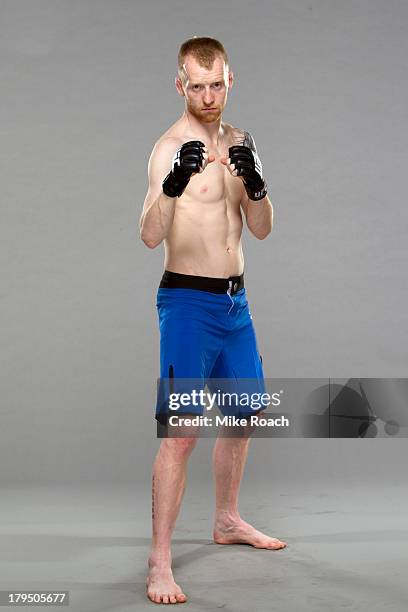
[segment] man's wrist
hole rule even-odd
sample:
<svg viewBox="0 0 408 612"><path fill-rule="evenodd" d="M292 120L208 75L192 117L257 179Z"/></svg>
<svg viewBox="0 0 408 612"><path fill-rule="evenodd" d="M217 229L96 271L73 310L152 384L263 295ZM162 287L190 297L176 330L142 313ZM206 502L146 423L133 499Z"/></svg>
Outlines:
<svg viewBox="0 0 408 612"><path fill-rule="evenodd" d="M267 190L267 185L265 181L263 181L263 185L258 186L255 188L245 184L244 182L244 185L248 196L251 201L257 202L265 198L267 194L268 188Z"/></svg>
<svg viewBox="0 0 408 612"><path fill-rule="evenodd" d="M164 192L162 187L162 190L160 196L164 203L170 203L176 200L177 198L177 196L171 196Z"/></svg>
<svg viewBox="0 0 408 612"><path fill-rule="evenodd" d="M190 179L180 178L176 178L173 172L171 170L163 181L162 186L163 193L168 196L172 198L176 197L180 197L184 191Z"/></svg>

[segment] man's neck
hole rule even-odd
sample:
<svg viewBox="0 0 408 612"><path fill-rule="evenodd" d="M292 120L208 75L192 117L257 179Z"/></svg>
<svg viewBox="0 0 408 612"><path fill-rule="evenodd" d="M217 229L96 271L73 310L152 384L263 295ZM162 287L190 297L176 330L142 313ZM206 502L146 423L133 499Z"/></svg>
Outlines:
<svg viewBox="0 0 408 612"><path fill-rule="evenodd" d="M222 121L221 117L215 121L210 123L205 123L200 121L186 109L184 112L183 118L187 121L190 127L192 132L197 135L197 139L203 138L206 140L211 142L214 146L218 146L218 138L223 134Z"/></svg>

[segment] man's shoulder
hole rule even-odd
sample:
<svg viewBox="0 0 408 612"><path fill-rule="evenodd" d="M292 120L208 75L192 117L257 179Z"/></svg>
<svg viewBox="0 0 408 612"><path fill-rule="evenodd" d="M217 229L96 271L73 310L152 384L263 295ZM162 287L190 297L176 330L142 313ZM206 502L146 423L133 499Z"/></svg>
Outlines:
<svg viewBox="0 0 408 612"><path fill-rule="evenodd" d="M156 158L167 157L173 155L180 148L183 143L182 139L176 135L173 135L165 133L157 139L153 146L151 154L151 158Z"/></svg>
<svg viewBox="0 0 408 612"><path fill-rule="evenodd" d="M176 147L176 149L180 147L183 143L184 139L182 134L181 123L180 119L179 119L171 125L167 130L158 137L154 145L154 150L169 149Z"/></svg>
<svg viewBox="0 0 408 612"><path fill-rule="evenodd" d="M226 135L234 144L238 144L240 140L242 140L244 136L244 131L241 129L228 123L223 122L223 125L224 131Z"/></svg>
<svg viewBox="0 0 408 612"><path fill-rule="evenodd" d="M155 144L155 148L171 148L178 145L179 146L183 145L183 140L180 135L173 133L166 132L158 138Z"/></svg>
<svg viewBox="0 0 408 612"><path fill-rule="evenodd" d="M225 122L224 127L225 131L228 136L230 141L232 145L243 145L251 147L249 148L254 148L254 143L252 135L247 131L241 128L232 125Z"/></svg>

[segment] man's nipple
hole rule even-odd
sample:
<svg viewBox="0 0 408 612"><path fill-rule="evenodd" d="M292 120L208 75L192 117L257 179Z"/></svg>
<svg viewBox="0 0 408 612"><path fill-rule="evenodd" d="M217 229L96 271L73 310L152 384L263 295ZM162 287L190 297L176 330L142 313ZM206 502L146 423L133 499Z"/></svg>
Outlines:
<svg viewBox="0 0 408 612"><path fill-rule="evenodd" d="M208 190L208 186L206 185L202 186L200 189L200 193L206 193Z"/></svg>

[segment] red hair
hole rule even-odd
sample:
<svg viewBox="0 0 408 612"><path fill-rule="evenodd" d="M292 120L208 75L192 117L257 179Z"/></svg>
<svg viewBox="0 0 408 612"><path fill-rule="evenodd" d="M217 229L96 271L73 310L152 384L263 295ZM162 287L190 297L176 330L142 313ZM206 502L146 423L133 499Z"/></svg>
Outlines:
<svg viewBox="0 0 408 612"><path fill-rule="evenodd" d="M228 66L228 58L224 47L221 42L213 38L207 37L199 37L195 36L182 43L178 53L178 72L181 79L183 76L183 66L187 55L190 55L194 57L200 65L208 70L210 70L217 56L221 56L224 60L226 65Z"/></svg>

